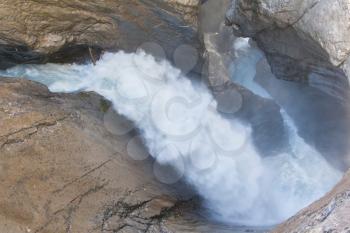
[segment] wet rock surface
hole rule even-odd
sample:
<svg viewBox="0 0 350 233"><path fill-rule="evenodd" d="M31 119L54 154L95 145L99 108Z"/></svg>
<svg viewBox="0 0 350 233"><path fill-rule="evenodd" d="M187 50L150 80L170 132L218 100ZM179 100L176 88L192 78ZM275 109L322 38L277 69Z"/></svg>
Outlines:
<svg viewBox="0 0 350 233"><path fill-rule="evenodd" d="M281 108L273 100L264 98L255 94L246 88L235 83L231 80L232 72L230 68L233 62L232 57L233 43L235 39L230 29L224 25L224 17L226 10L229 5L230 0L219 0L215 1L208 1L203 4L200 9L199 19L201 25L200 29L204 39L204 43L206 50L206 62L207 68L206 77L208 85L213 93L218 103L218 111L227 118L237 118L246 123L252 127L252 135L254 143L258 152L264 156L273 156L286 151L289 147L288 136L287 130L280 112Z"/></svg>
<svg viewBox="0 0 350 233"><path fill-rule="evenodd" d="M290 1L249 1L233 0L227 14L227 24L231 25L236 35L252 37L263 51L269 64L258 63L257 82L266 89L294 120L300 135L309 143L314 146L336 167L345 170L350 166L348 155L349 148L347 139L350 131L347 123L350 118L348 109L349 97L349 87L346 68L347 52L350 47L347 40L343 40L350 32L348 26L348 10L349 2L345 0L339 1L335 4L328 1L300 1L296 0ZM274 81L274 77L288 81L294 81L290 83Z"/></svg>
<svg viewBox="0 0 350 233"><path fill-rule="evenodd" d="M308 85L297 83L289 85L288 92L284 93L282 91L287 84L282 82L270 81L273 75L266 69L267 65L261 62L258 66L259 77L258 81L295 120L299 129L298 133L307 141L321 151L328 161L336 167L344 169L349 168L348 145L349 130L347 122L349 118L348 105L349 50L350 46L348 39L349 35L349 10L350 2L346 0L334 1L264 1L253 1L233 0L230 9L227 14L227 24L232 26L236 35L240 36L251 37L257 42L259 47L264 51L272 71L277 78L304 83ZM332 191L279 226L271 232L295 232L348 232L350 228L349 221L350 206L349 201L349 171L341 181ZM317 128L314 124L324 124Z"/></svg>
<svg viewBox="0 0 350 233"><path fill-rule="evenodd" d="M164 221L177 212L180 213L182 200L186 200L183 189L181 196L172 187L159 183L152 174L152 159L141 162L133 161L126 151L127 143L133 135L116 136L110 133L103 124L104 107L102 98L94 94L85 93L74 95L52 94L44 86L25 80L0 78L0 232L8 233L31 232L43 233L48 232L72 232L76 233L97 232L169 232Z"/></svg>
<svg viewBox="0 0 350 233"><path fill-rule="evenodd" d="M176 232L180 229L184 232L231 232L232 228L220 226L206 226L207 222L194 227L199 222L191 223L195 218L183 219L181 213L191 211L193 202L187 196L179 194L177 189L159 183L152 175L152 159L139 163L130 158L127 153L127 143L134 135L115 136L105 128L104 115L109 106L101 97L90 93L71 95L50 93L45 87L29 81L0 78L0 85L0 186L0 232L14 233L24 232ZM95 1L32 1L15 0L0 2L0 69L19 64L34 63L84 61L105 51L113 51L121 49L132 52L140 46L173 60L175 52L179 45L187 44L198 50L201 59L201 47L196 28L197 1L167 0L168 4L159 0L140 0L104 1L100 4ZM327 41L328 37L317 34L318 25L308 25L308 14L315 9L321 11L328 6L303 0L303 7L297 9L292 0L288 6L266 4L261 12L256 10L260 5L255 1L232 1L240 6L232 9L239 18L228 18L231 24L239 25L240 34L254 37L265 51L273 71L279 78L296 81L308 82L343 101L348 85L345 75L348 69L346 41L334 46L335 41ZM285 130L279 106L252 93L230 82L227 74L223 72L216 76L220 85L214 85L213 91L219 103L219 111L230 116L235 112L235 116L253 125L255 143L268 146L260 149L269 155L285 147ZM348 174L342 183L326 197L278 228L276 232L345 231L350 230L343 220L348 218ZM335 25L334 35L346 31L342 25ZM214 69L223 70L219 59L212 63ZM194 69L198 73L202 72L201 60ZM310 132L305 128L305 134L310 134L310 138L320 132ZM278 113L276 118L268 119L272 111ZM218 56L217 51L208 51L209 56ZM276 142L273 146L262 140L268 139ZM239 101L243 108L234 109ZM347 17L343 11L338 17ZM320 140L319 145L329 146ZM333 13L340 9L331 7ZM333 53L342 50L339 56ZM327 127L333 128L331 121ZM346 5L340 5L342 11ZM313 104L308 102L305 108Z"/></svg>
<svg viewBox="0 0 350 233"><path fill-rule="evenodd" d="M304 83L294 82L290 82L278 79L272 74L267 61L264 59L257 64L257 74L256 81L263 87L288 114L293 119L299 135L307 142L315 147L327 160L331 164L336 168L345 171L349 168L350 160L348 155L349 147L348 139L350 135L350 129L348 125L350 118L350 114L347 103L339 100L339 99L326 93L315 87L307 85Z"/></svg>
<svg viewBox="0 0 350 233"><path fill-rule="evenodd" d="M83 232L176 232L185 230L189 232L228 232L237 231L222 224L211 224L208 219L195 215L185 219L181 216L191 212L198 206L190 199L194 193L181 183L170 187L159 182L153 175L153 161L149 158L145 161L137 162L127 154L128 142L135 136L135 132L122 136L116 136L109 131L112 123L105 123L105 113L110 107L102 98L94 94L86 93L71 95L50 93L46 87L29 81L0 78L0 176L3 180L0 186L0 232L14 233L21 232ZM0 16L5 21L0 27L0 56L1 60L0 68L10 67L16 64L33 63L86 61L86 55L91 51L97 60L99 52L122 49L133 53L140 46L148 52L170 60L175 60L176 48L185 44L196 50L199 59L193 71L201 74L201 44L195 27L198 1L169 1L169 5L157 0L133 1L108 1L98 4L94 1L54 1L49 4L39 1L1 2ZM245 92L245 99L259 101L254 95L232 84L233 89ZM143 147L136 150L142 154L148 154ZM115 122L117 128L125 122ZM120 117L112 117L113 120L120 120Z"/></svg>
<svg viewBox="0 0 350 233"><path fill-rule="evenodd" d="M195 29L183 17L188 13L175 10L172 5L160 0L124 0L118 1L108 0L99 2L93 1L81 1L77 0L71 1L29 1L18 0L14 1L1 1L0 6L0 56L1 60L0 65L2 69L16 64L31 63L58 62L83 61L90 58L89 47L96 58L101 51L114 51L122 49L134 53L138 47L148 47L143 43L148 42L155 43L160 46L159 50L167 56L169 60L173 60L173 53L179 45L188 44L200 51L200 45ZM191 2L191 7L195 10L195 5ZM196 14L191 10L192 17ZM187 4L185 1L180 4Z"/></svg>
<svg viewBox="0 0 350 233"><path fill-rule="evenodd" d="M200 4L204 1L202 0L164 0L173 6L176 11L180 12L184 15L184 19L189 22L194 26L197 27L198 25L198 16Z"/></svg>
<svg viewBox="0 0 350 233"><path fill-rule="evenodd" d="M227 15L227 23L233 26L237 35L249 37L253 37L257 41L259 46L265 53L268 59L274 74L279 78L293 81L306 82L319 88L342 99L347 98L348 86L348 72L346 66L349 55L350 45L348 39L350 34L349 25L349 10L350 2L347 0L342 0L335 3L331 1L318 1L314 0L304 1L297 0L289 1L250 1L234 0Z"/></svg>

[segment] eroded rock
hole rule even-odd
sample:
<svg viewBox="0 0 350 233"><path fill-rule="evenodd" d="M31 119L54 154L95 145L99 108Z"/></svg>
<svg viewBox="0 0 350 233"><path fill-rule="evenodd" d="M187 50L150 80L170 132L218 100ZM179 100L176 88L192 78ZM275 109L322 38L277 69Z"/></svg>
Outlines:
<svg viewBox="0 0 350 233"><path fill-rule="evenodd" d="M286 1L271 1L263 0L257 1L233 0L231 7L227 15L227 23L232 25L238 35L242 36L253 37L264 51L270 63L272 70L277 77L288 80L306 82L319 88L330 94L336 92L337 97L341 99L347 98L348 87L349 87L346 75L349 76L348 70L344 64L345 64L349 57L350 45L348 39L350 35L349 23L350 12L349 14L350 1L346 0L341 0L336 2L311 0L304 1L300 0Z"/></svg>
<svg viewBox="0 0 350 233"><path fill-rule="evenodd" d="M162 48L168 59L172 60L174 52L179 45L188 44L200 51L200 45L196 31L184 18L188 13L175 10L170 4L160 0L122 0L118 1L108 0L101 2L72 0L41 1L14 0L16 1L0 1L0 18L1 22L0 29L0 68L4 69L13 65L27 63L61 62L82 61L90 56L89 47L95 57L102 51L115 51L121 49L130 52L134 52L146 42L156 43ZM192 17L196 17L192 11L196 7L192 1L190 5ZM180 4L188 4L186 1Z"/></svg>
<svg viewBox="0 0 350 233"><path fill-rule="evenodd" d="M164 0L167 2L171 4L178 12L182 12L182 13L184 16L185 20L186 20L196 27L198 26L198 18L199 8L202 1L203 0Z"/></svg>
<svg viewBox="0 0 350 233"><path fill-rule="evenodd" d="M230 0L214 0L207 1L201 5L200 12L200 27L206 51L206 65L207 71L204 76L218 103L218 111L224 116L228 118L237 118L246 123L252 127L252 138L258 152L264 156L273 156L286 151L289 147L288 136L280 111L280 107L271 99L264 98L255 94L250 90L233 82L231 78L233 72L231 68L234 61L232 53L235 38L229 28L225 26L225 12L230 3Z"/></svg>
<svg viewBox="0 0 350 233"><path fill-rule="evenodd" d="M337 2L308 0L304 1L299 0L285 1L269 1L265 0L253 1L233 0L227 14L227 24L231 25L236 35L246 37L252 37L265 54L269 65L259 65L258 73L259 83L266 89L294 120L300 136L322 153L324 157L338 168L345 170L349 167L349 159L347 155L349 150L347 139L350 131L347 122L349 118L348 104L349 100L349 83L347 75L348 69L347 55L350 45L342 39L349 36L348 17L349 12L347 8L349 1L343 0ZM273 81L274 77L297 83L289 85L285 83ZM271 71L274 75L265 75ZM343 42L337 43L337 39ZM286 92L280 89L285 88Z"/></svg>
<svg viewBox="0 0 350 233"><path fill-rule="evenodd" d="M227 15L227 24L232 26L236 35L253 38L265 53L274 74L279 78L287 80L308 83L310 87L304 87L296 83L296 93L301 92L299 96L285 96L286 103L292 107L286 109L301 125L299 132L308 142L312 138L316 139L312 144L322 151L331 163L341 163L343 169L348 168L348 144L347 140L348 136L348 103L349 53L350 45L348 39L350 34L349 19L350 0L332 1L304 0L281 1L267 0L254 1L250 0L233 0ZM350 216L349 193L349 171L337 186L323 198L303 210L287 221L276 228L273 232L289 233L310 232L348 232L350 228L349 221ZM315 108L314 115L310 119L314 118L314 122L322 122L323 126L319 132L311 130L313 126L301 116L309 110ZM302 96L307 94L311 96L310 100L314 99L320 103L316 106L311 102L304 101ZM280 87L272 85L270 89L277 93ZM329 143L336 137L335 144L339 147L332 147ZM299 104L298 109L292 106ZM306 94L309 88L312 91ZM268 83L267 79L261 81ZM318 93L319 89L324 93ZM321 137L315 137L318 133ZM340 164L335 165L340 168Z"/></svg>
<svg viewBox="0 0 350 233"><path fill-rule="evenodd" d="M103 122L105 107L104 100L95 94L87 93L72 95L51 93L42 85L27 80L0 78L0 232L12 233L25 232L49 233L72 232L76 233L97 232L168 232L165 221L172 213L172 209L178 205L181 196L170 186L166 186L157 181L153 176L151 159L140 162L134 161L127 153L127 143L133 136L132 132L121 137L111 134L106 128Z"/></svg>

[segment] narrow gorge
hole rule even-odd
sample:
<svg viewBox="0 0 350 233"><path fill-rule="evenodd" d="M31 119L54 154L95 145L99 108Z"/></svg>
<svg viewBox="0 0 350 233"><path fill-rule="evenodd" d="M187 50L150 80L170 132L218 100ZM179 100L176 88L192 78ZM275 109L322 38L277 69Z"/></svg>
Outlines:
<svg viewBox="0 0 350 233"><path fill-rule="evenodd" d="M2 0L0 4L0 130L0 233L34 232L38 233L137 232L346 232L350 231L349 140L349 67L350 2L346 0L292 0L286 1L264 0L150 0L62 1Z"/></svg>

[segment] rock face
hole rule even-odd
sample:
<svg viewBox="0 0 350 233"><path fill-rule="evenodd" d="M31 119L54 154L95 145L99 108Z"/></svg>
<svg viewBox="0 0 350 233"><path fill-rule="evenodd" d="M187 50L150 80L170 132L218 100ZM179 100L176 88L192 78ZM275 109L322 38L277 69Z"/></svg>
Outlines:
<svg viewBox="0 0 350 233"><path fill-rule="evenodd" d="M129 140L133 137L132 133L122 136L113 135L106 128L104 122L104 113L108 108L108 104L100 97L89 93L74 95L52 94L43 86L26 80L0 78L0 232L13 233L25 232L50 233L72 232L76 233L99 232L168 232L165 222L177 208L179 198L172 188L158 182L153 176L151 159L139 163L129 157L126 149ZM138 147L138 151L145 150Z"/></svg>
<svg viewBox="0 0 350 233"><path fill-rule="evenodd" d="M350 54L350 43L347 39L350 35L349 25L350 27L350 1L346 0L340 0L336 2L314 0L273 1L269 0L261 0L257 1L237 1L235 3L246 17L251 17L248 19L257 24L249 26L251 27L245 30L249 33L253 33L257 31L271 27L276 27L281 28L292 27L299 32L305 33L305 36L309 36L313 41L318 43L329 56L330 61L337 66L343 64L348 58ZM247 25L241 25L244 29ZM248 7L254 7L249 9ZM253 13L250 15L247 13Z"/></svg>
<svg viewBox="0 0 350 233"><path fill-rule="evenodd" d="M288 113L296 122L299 133L306 141L317 148L330 162L339 161L336 166L345 169L349 167L349 158L343 158L348 154L349 148L346 135L350 132L347 122L350 116L347 105L349 98L349 82L346 73L348 68L347 63L350 46L348 39L350 33L349 8L350 0L341 0L336 3L330 1L300 0L279 1L275 0L263 0L255 1L233 0L226 16L228 24L232 26L236 35L253 38L264 52L271 68L272 73L278 78L307 84L308 87L298 87L297 91L304 92L299 88L303 88L305 92L304 96L311 95L307 98L308 104L302 100L301 95L297 95L290 99L287 95L284 99L289 99L289 108L285 107ZM321 121L325 124L317 129L313 126ZM306 113L311 109L315 109L314 116ZM273 91L278 92L278 87L269 87ZM322 104L312 104L311 100L315 100ZM282 95L275 100L284 100ZM311 121L306 118L311 115ZM333 141L329 138L339 138ZM318 101L316 96L321 96ZM334 107L333 111L327 110ZM260 77L262 72L258 71Z"/></svg>
<svg viewBox="0 0 350 233"><path fill-rule="evenodd" d="M349 69L348 69L350 49L350 43L348 39L350 35L350 0L331 1L305 0L280 1L274 0L261 0L257 1L249 0L233 0L231 7L227 15L227 23L233 25L236 33L241 36L253 37L266 54L273 72L277 77L288 80L308 82L312 85L317 86L327 92L337 96L342 99L348 90L348 81L345 74L349 75Z"/></svg>
<svg viewBox="0 0 350 233"><path fill-rule="evenodd" d="M330 192L324 197L310 206L301 211L295 216L290 219L276 228L271 232L278 233L287 233L296 232L300 233L313 232L349 232L350 228L350 221L349 223L350 215L350 170L344 177L342 181Z"/></svg>
<svg viewBox="0 0 350 233"><path fill-rule="evenodd" d="M163 48L171 61L175 48L183 44L188 44L200 50L200 44L195 30L182 18L188 14L174 10L168 3L161 0L148 0L144 1L138 0L107 0L98 2L94 1L64 0L47 1L21 0L9 1L5 0L0 3L0 54L1 61L0 66L3 69L18 63L40 63L50 61L55 62L68 61L89 55L88 47L92 48L94 55L102 50L114 51L120 49L133 52L145 42L156 43ZM182 2L178 4L188 4L195 9L195 2Z"/></svg>
<svg viewBox="0 0 350 233"><path fill-rule="evenodd" d="M198 20L197 22L198 17L198 13L200 4L201 4L202 0L164 0L167 2L171 4L177 11L182 13L184 15L184 19L191 23L192 25L197 26L198 26Z"/></svg>
<svg viewBox="0 0 350 233"><path fill-rule="evenodd" d="M307 141L312 142L309 138L317 138L312 144L321 150L323 146L329 161L342 161L343 168L348 168L348 164L333 152L331 150L336 149L341 151L341 156L347 155L349 129L347 128L348 116L349 67L350 43L348 39L350 35L350 0L331 1L303 0L232 0L231 6L227 14L227 24L232 26L236 35L253 38L264 52L275 76L281 79L308 83L310 87L295 86L298 94L292 97L287 95L284 99L289 101L290 109L286 109L291 116L298 119L298 115L306 114L306 110L315 108L314 103L303 101L303 93L310 89L308 94L321 103L314 111L315 116L311 116L315 121L325 123L320 132L312 131L313 127L300 116L298 121L302 123L299 132ZM295 216L279 226L271 232L285 233L314 232L349 232L350 228L349 220L350 216L350 173L348 172L337 186L323 198L301 211ZM331 147L328 141L338 137L339 147ZM279 87L273 86L272 90L278 93ZM301 103L299 107L292 107L297 103ZM322 132L325 136L318 137ZM328 98L322 98L324 93ZM279 102L284 102L282 97ZM323 93L317 93L320 89ZM330 110L335 106L335 110ZM327 121L322 121L323 117Z"/></svg>
<svg viewBox="0 0 350 233"><path fill-rule="evenodd" d="M207 1L201 5L199 14L200 30L202 34L206 51L206 57L207 72L206 76L207 82L218 104L218 111L227 118L237 118L249 124L252 128L252 138L259 153L265 156L273 156L283 152L289 147L287 133L280 111L280 107L271 100L263 98L254 94L249 90L237 84L232 82L230 66L232 66L231 54L233 39L232 31L224 25L225 19L225 12L230 2L229 0Z"/></svg>

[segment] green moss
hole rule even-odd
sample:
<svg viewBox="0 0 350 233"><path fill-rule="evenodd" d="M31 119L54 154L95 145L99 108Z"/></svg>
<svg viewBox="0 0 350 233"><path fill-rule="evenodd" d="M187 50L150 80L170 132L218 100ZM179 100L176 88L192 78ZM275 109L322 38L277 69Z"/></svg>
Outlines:
<svg viewBox="0 0 350 233"><path fill-rule="evenodd" d="M100 110L104 113L106 113L109 109L111 106L110 102L106 100L102 99L100 101Z"/></svg>
<svg viewBox="0 0 350 233"><path fill-rule="evenodd" d="M89 93L85 92L81 92L78 94L82 99L86 99L90 97Z"/></svg>
<svg viewBox="0 0 350 233"><path fill-rule="evenodd" d="M111 107L111 103L107 100L103 99L100 99L99 106L100 111L103 111L101 112L106 113L109 109ZM78 94L81 99L89 102L93 101L93 96L89 95L92 93L86 92L81 92Z"/></svg>

